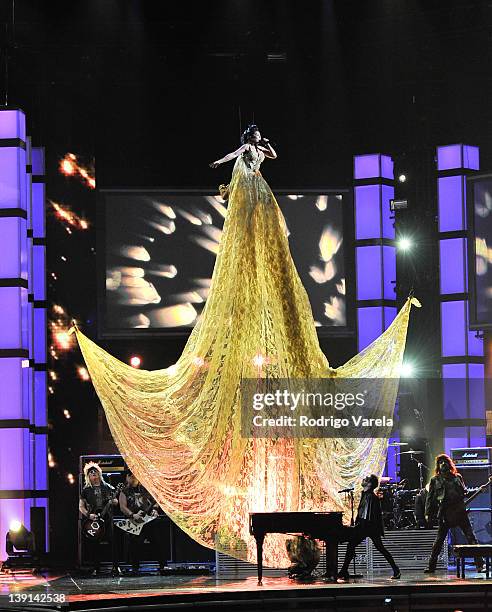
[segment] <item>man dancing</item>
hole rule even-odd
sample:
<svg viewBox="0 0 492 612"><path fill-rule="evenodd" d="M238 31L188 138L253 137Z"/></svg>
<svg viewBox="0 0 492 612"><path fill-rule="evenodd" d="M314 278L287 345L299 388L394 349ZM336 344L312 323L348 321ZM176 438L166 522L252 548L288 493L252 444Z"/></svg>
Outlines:
<svg viewBox="0 0 492 612"><path fill-rule="evenodd" d="M447 535L450 528L459 527L465 536L469 544L476 544L477 540L467 514L464 502L466 488L462 477L451 458L446 454L441 454L436 457L435 475L431 480L425 506L425 516L427 523L437 515L438 521L438 532L432 550L428 566L424 573L435 573L437 561ZM478 573L484 571L484 563L482 557L475 557L475 562Z"/></svg>
<svg viewBox="0 0 492 612"><path fill-rule="evenodd" d="M381 538L384 534L384 528L381 509L380 498L376 495L375 490L378 486L379 480L377 476L373 474L365 477L362 481L363 492L359 504L355 526L349 541L344 561L341 569L338 575L338 582L347 582L349 578L348 568L355 555L355 550L358 544L359 544L368 537L370 537L375 547L384 557L393 569L393 574L392 579L398 579L402 576L400 570L391 554L384 545Z"/></svg>

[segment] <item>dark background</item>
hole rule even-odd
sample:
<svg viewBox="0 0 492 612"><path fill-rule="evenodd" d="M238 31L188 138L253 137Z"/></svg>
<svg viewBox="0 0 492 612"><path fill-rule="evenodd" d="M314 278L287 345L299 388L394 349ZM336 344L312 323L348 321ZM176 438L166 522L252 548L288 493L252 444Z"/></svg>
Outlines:
<svg viewBox="0 0 492 612"><path fill-rule="evenodd" d="M412 318L407 352L418 349L421 370L428 375L438 368L439 345L428 329L438 329L436 300L437 260L434 245L436 208L434 154L436 145L460 142L481 146L481 169L491 169L491 70L492 2L481 0L340 0L336 1L232 0L177 3L98 0L79 2L4 0L0 4L0 40L3 65L0 69L0 100L24 109L34 144L46 146L48 198L64 202L92 222L90 231L70 234L50 215L48 225L48 264L59 280L50 279L49 302L62 304L92 337L96 331L95 193L58 173L58 160L70 150L90 162L95 156L97 187L213 187L228 180L230 166L211 171L206 164L237 147L240 129L253 119L277 145L280 159L268 165L267 178L274 190L283 187L347 186L351 183L353 154L382 151L394 155L397 169L410 176L403 193L411 199L411 210L398 216L397 229L412 234L417 242L412 255L398 258L399 299L412 287L425 307ZM49 403L50 447L57 464L51 471L52 548L59 560L75 558L76 489L67 482L66 473L77 471L78 455L112 448L92 386L76 378L74 366L82 361L76 349L49 365L59 376ZM182 342L113 341L105 345L115 355L126 361L132 353L143 355L145 368L166 367L179 356ZM334 367L355 353L354 339L323 340L322 346ZM63 418L64 407L71 410L71 420Z"/></svg>

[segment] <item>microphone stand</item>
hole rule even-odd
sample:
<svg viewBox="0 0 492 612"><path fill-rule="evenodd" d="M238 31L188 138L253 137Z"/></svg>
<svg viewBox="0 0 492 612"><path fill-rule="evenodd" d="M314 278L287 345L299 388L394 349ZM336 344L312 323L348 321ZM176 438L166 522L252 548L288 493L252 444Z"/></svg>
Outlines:
<svg viewBox="0 0 492 612"><path fill-rule="evenodd" d="M350 523L351 527L354 527L355 523L354 516L354 489L346 493L349 497L350 501L351 516ZM354 550L353 565L353 574L350 575L350 578L363 578L363 575L356 572L356 562L355 560L356 556Z"/></svg>

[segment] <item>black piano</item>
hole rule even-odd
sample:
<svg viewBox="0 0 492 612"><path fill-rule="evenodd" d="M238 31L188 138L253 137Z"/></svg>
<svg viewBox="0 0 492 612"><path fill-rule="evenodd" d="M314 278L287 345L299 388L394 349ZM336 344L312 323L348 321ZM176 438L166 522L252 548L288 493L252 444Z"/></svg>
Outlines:
<svg viewBox="0 0 492 612"><path fill-rule="evenodd" d="M324 512L298 511L296 512L263 512L249 513L249 532L256 538L257 551L258 584L262 585L262 577L263 545L265 534L270 533L301 534L325 541L326 551L326 576L336 580L338 568L338 543L347 539L345 532L347 528L342 525L342 512Z"/></svg>

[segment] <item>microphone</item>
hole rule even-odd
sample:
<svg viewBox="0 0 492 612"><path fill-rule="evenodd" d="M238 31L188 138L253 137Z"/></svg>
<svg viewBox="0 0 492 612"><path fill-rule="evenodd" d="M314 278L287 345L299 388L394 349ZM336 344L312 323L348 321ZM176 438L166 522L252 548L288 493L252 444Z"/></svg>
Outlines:
<svg viewBox="0 0 492 612"><path fill-rule="evenodd" d="M351 488L348 488L338 491L338 493L347 493L352 492L354 491L354 487L349 487Z"/></svg>
<svg viewBox="0 0 492 612"><path fill-rule="evenodd" d="M274 147L276 146L272 140L266 138L262 138L259 144L263 146L272 145L270 146Z"/></svg>

